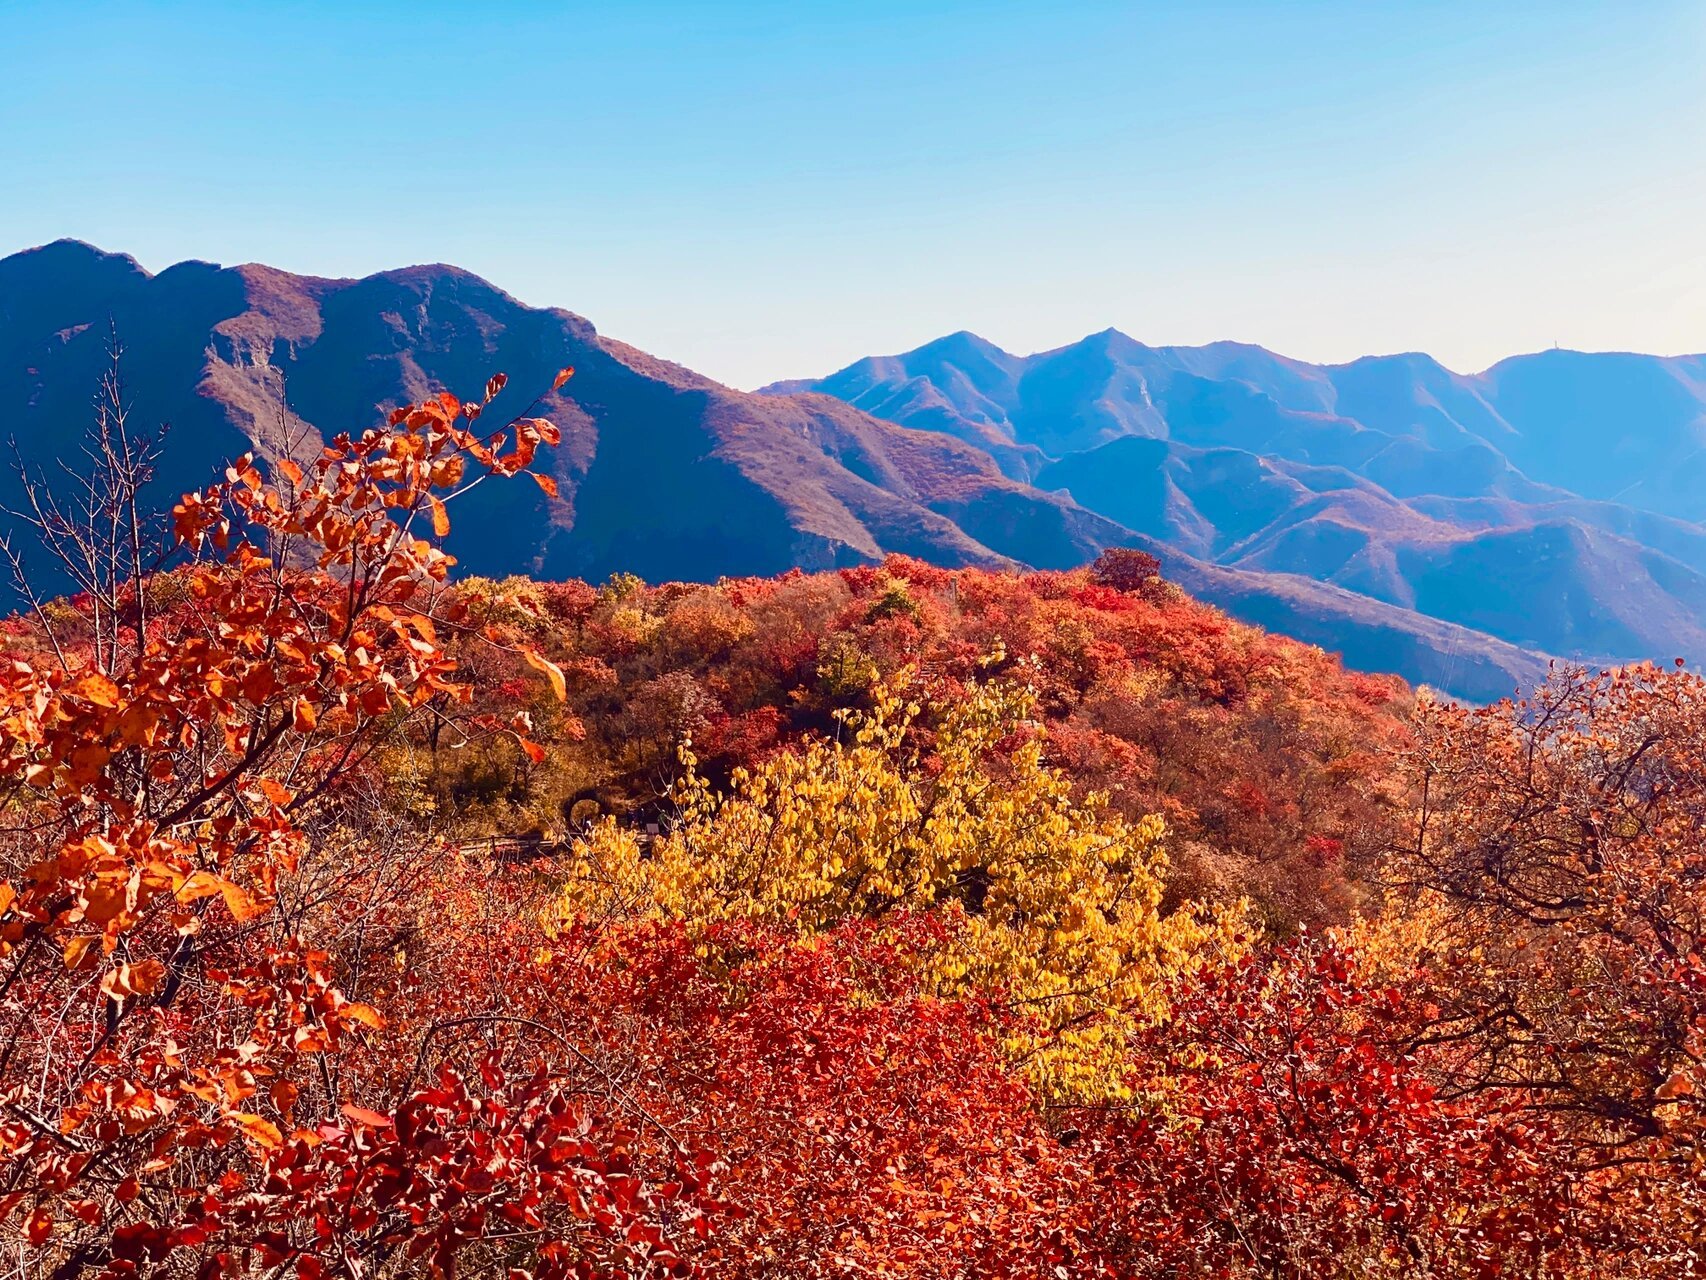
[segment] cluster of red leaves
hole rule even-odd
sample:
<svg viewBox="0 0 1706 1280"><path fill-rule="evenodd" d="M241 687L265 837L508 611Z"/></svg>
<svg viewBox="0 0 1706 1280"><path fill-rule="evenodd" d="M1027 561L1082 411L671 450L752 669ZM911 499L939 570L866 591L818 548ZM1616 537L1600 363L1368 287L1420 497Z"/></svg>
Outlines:
<svg viewBox="0 0 1706 1280"><path fill-rule="evenodd" d="M457 1022L523 1012L528 1025L500 1044L513 1056L536 1034L590 1066L587 1080L616 1079L636 1111L682 1147L715 1153L712 1246L698 1260L715 1274L736 1277L840 1276L1333 1277L1349 1274L1485 1277L1671 1273L1640 1268L1658 1245L1628 1199L1579 1175L1570 1138L1519 1090L1460 1092L1451 1048L1427 1041L1427 1009L1403 988L1367 975L1347 946L1307 941L1181 978L1171 1018L1152 1026L1132 1057L1132 1101L1123 1107L1040 1107L1004 1046L1025 1017L994 989L954 1000L926 995L919 976L965 920L956 906L884 920L853 920L814 940L745 924L693 929L680 922L575 929L540 950L522 912L526 876L483 884L488 926L459 934L460 949L487 937L476 968L502 976L477 993L447 992L433 980L419 998Z"/></svg>
<svg viewBox="0 0 1706 1280"><path fill-rule="evenodd" d="M1649 1241L1641 1221L1619 1215L1620 1203L1574 1175L1565 1138L1516 1094L1457 1096L1414 1034L1420 1012L1402 991L1364 976L1349 950L1310 941L1181 980L1175 1016L1153 1028L1132 1059L1134 1101L1122 1107L1041 1109L1002 1045L1023 1017L993 990L972 998L930 998L917 975L964 920L956 907L882 921L854 920L807 944L788 932L727 924L695 931L676 921L569 933L539 952L505 900L488 908L497 920L481 962L504 974L500 989L441 1002L459 1012L487 1000L495 1036L505 1009L530 1011L516 1038L482 1041L516 1056L535 1032L593 1067L587 1079L620 1079L624 1099L673 1143L715 1154L712 1247L696 1257L713 1274L734 1277L894 1276L1251 1277L1594 1275L1605 1264L1636 1275Z"/></svg>
<svg viewBox="0 0 1706 1280"><path fill-rule="evenodd" d="M1413 767L1419 805L1413 830L1394 861L1395 879L1433 904L1413 945L1419 960L1415 997L1426 1038L1453 1047L1450 1078L1463 1093L1515 1092L1549 1114L1570 1140L1570 1161L1583 1181L1615 1194L1674 1247L1673 1268L1706 1257L1706 680L1677 668L1637 665L1609 672L1559 671L1524 702L1474 710L1430 704L1418 718Z"/></svg>
<svg viewBox="0 0 1706 1280"><path fill-rule="evenodd" d="M540 1280L567 1280L588 1276L686 1276L695 1270L676 1250L665 1230L703 1236L702 1171L687 1163L678 1182L654 1183L630 1156L645 1145L619 1121L590 1112L544 1072L517 1082L505 1064L489 1059L474 1078L445 1065L387 1115L345 1103L336 1119L283 1136L270 1121L249 1116L241 1127L262 1156L248 1177L231 1168L214 1185L176 1204L157 1198L156 1180L129 1177L112 1194L124 1204L154 1199L154 1206L82 1244L70 1257L114 1275L151 1274L155 1265L207 1276L289 1269L304 1280L402 1265L448 1276L467 1265L469 1252L525 1263ZM100 1200L86 1197L68 1203L73 1215L93 1226L100 1222ZM212 1136L183 1132L173 1141L192 1144Z"/></svg>
<svg viewBox="0 0 1706 1280"><path fill-rule="evenodd" d="M1137 1274L1177 1276L1394 1274L1482 1277L1558 1274L1593 1256L1607 1225L1578 1200L1556 1134L1513 1095L1455 1098L1409 1041L1410 1003L1402 991L1361 979L1354 955L1338 946L1307 943L1193 978L1171 1024L1152 1033L1147 1050L1149 1068L1176 1090L1163 1109L1103 1126L1097 1134L1112 1156L1104 1170L1108 1237L1125 1237L1145 1263Z"/></svg>
<svg viewBox="0 0 1706 1280"><path fill-rule="evenodd" d="M650 928L620 939L603 955L614 982L607 999L645 1019L662 1107L677 1117L695 1144L718 1151L726 1165L720 1193L741 1212L725 1225L720 1244L726 1274L749 1277L1043 1275L1086 1260L1085 1243L1076 1227L1082 1172L1053 1136L999 1044L1006 1014L988 1001L931 999L921 993L918 973L953 921L937 914L894 922L881 933L864 921L841 929L810 946L758 930L721 928L697 942L679 927ZM739 957L734 972L706 957Z"/></svg>

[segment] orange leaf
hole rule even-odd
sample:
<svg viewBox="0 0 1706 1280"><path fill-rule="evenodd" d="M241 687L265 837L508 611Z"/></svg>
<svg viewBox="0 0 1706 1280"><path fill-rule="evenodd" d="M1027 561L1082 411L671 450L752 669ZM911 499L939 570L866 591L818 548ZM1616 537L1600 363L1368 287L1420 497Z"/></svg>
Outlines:
<svg viewBox="0 0 1706 1280"><path fill-rule="evenodd" d="M534 472L528 473L538 486L550 497L558 497L558 487L554 479L550 476Z"/></svg>
<svg viewBox="0 0 1706 1280"><path fill-rule="evenodd" d="M574 373L574 368L571 366L562 368L556 375L552 385L552 391L559 390L569 379Z"/></svg>
<svg viewBox="0 0 1706 1280"><path fill-rule="evenodd" d="M377 1010L366 1004L352 1002L340 1006L338 1013L341 1018L356 1021L375 1029L383 1028L384 1020Z"/></svg>
<svg viewBox="0 0 1706 1280"><path fill-rule="evenodd" d="M432 524L435 535L442 537L448 534L450 528L450 524L447 510L443 501L436 496L429 494L428 499L431 511Z"/></svg>
<svg viewBox="0 0 1706 1280"><path fill-rule="evenodd" d="M1667 1100L1680 1097L1687 1097L1693 1094L1695 1090L1692 1074L1686 1069L1673 1073L1656 1091L1655 1096L1660 1099Z"/></svg>
<svg viewBox="0 0 1706 1280"><path fill-rule="evenodd" d="M485 394L485 401L489 402L501 391L507 383L507 375L501 372L493 374L486 385Z"/></svg>
<svg viewBox="0 0 1706 1280"><path fill-rule="evenodd" d="M264 1149L274 1149L281 1145L283 1140L282 1134L277 1126L263 1117L249 1113L235 1113L231 1118L251 1140Z"/></svg>
<svg viewBox="0 0 1706 1280"><path fill-rule="evenodd" d="M189 903L220 894L225 881L214 873L203 870L191 874L176 891L176 898L183 903Z"/></svg>
<svg viewBox="0 0 1706 1280"><path fill-rule="evenodd" d="M72 695L101 707L113 708L119 705L119 687L112 679L101 673L95 672L87 675L72 685L68 691Z"/></svg>
<svg viewBox="0 0 1706 1280"><path fill-rule="evenodd" d="M100 934L88 934L72 938L64 947L64 962L67 970L76 971L92 966L97 957L92 952L94 945L100 941Z"/></svg>
<svg viewBox="0 0 1706 1280"><path fill-rule="evenodd" d="M228 910L237 922L245 923L262 915L268 910L268 904L255 898L235 883L208 871L197 871L187 878L177 891L176 896L180 902L189 903L217 895L222 897Z"/></svg>
<svg viewBox="0 0 1706 1280"><path fill-rule="evenodd" d="M165 972L165 965L155 958L132 965L122 964L107 973L101 984L102 993L112 999L120 1000L133 996L145 995L157 988Z"/></svg>
<svg viewBox="0 0 1706 1280"><path fill-rule="evenodd" d="M375 1128L381 1128L390 1127L393 1122L390 1118L374 1111L351 1104L346 1104L340 1108L343 1115L359 1124Z"/></svg>
<svg viewBox="0 0 1706 1280"><path fill-rule="evenodd" d="M525 446L525 457L530 460L539 442L555 445L560 442L561 432L554 422L546 418L523 418L517 420L518 446Z"/></svg>
<svg viewBox="0 0 1706 1280"><path fill-rule="evenodd" d="M238 923L246 923L263 915L269 910L269 905L266 901L253 897L239 886L226 880L221 887L221 893L228 911Z"/></svg>
<svg viewBox="0 0 1706 1280"><path fill-rule="evenodd" d="M38 1208L26 1222L26 1237L30 1244L37 1246L44 1244L53 1235L54 1217L48 1208Z"/></svg>
<svg viewBox="0 0 1706 1280"><path fill-rule="evenodd" d="M527 663L546 675L558 700L566 702L566 681L561 668L529 647L521 650Z"/></svg>
<svg viewBox="0 0 1706 1280"><path fill-rule="evenodd" d="M301 485L303 478L303 473L300 467L290 459L286 458L279 461L278 468L294 485Z"/></svg>
<svg viewBox="0 0 1706 1280"><path fill-rule="evenodd" d="M317 724L317 712L311 703L305 698L299 698L293 706L293 724L297 732L305 733L313 731Z"/></svg>

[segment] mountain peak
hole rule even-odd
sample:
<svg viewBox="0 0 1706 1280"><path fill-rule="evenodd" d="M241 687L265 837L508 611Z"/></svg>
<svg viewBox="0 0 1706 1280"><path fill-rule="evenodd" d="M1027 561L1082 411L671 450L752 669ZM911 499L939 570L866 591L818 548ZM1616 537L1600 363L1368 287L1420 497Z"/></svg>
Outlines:
<svg viewBox="0 0 1706 1280"><path fill-rule="evenodd" d="M995 344L968 330L962 329L933 340L905 353L902 358L929 357L953 359L971 356L987 360L1004 361L1013 359L1012 355Z"/></svg>
<svg viewBox="0 0 1706 1280"><path fill-rule="evenodd" d="M1112 354L1131 355L1146 352L1152 349L1115 327L1111 326L1086 336L1066 349L1074 348Z"/></svg>
<svg viewBox="0 0 1706 1280"><path fill-rule="evenodd" d="M50 255L64 260L72 258L83 258L101 260L115 260L129 263L141 269L135 258L128 254L105 250L90 242L75 237L61 237L45 244L23 250L11 257L24 257L34 255Z"/></svg>
<svg viewBox="0 0 1706 1280"><path fill-rule="evenodd" d="M63 273L85 276L93 273L133 275L142 278L150 278L150 273L133 257L127 254L108 252L89 242L73 238L62 238L39 246L28 248L0 258L0 272Z"/></svg>
<svg viewBox="0 0 1706 1280"><path fill-rule="evenodd" d="M113 332L122 338L139 414L174 423L157 484L175 494L204 482L210 460L270 446L278 413L275 371L288 375L292 411L308 431L358 430L395 406L446 389L465 395L501 368L524 396L570 364L580 370L549 406L564 435L549 461L560 497L482 489L462 503L451 542L466 571L702 578L871 562L894 550L946 564L1073 566L1132 538L1161 538L1180 559L1175 580L1240 614L1346 650L1355 666L1393 667L1460 693L1500 692L1537 650L1596 660L1706 649L1706 528L1706 457L1698 447L1706 374L1671 358L1548 352L1500 363L1493 375L1455 376L1413 351L1328 367L1292 360L1246 342L1151 348L1112 326L1055 350L1020 357L963 328L899 355L869 357L828 378L746 395L610 338L569 312L528 307L471 271L436 262L335 281L265 267L184 262L150 275L133 258L65 239L0 260L0 404L34 466L52 465L84 417Z"/></svg>

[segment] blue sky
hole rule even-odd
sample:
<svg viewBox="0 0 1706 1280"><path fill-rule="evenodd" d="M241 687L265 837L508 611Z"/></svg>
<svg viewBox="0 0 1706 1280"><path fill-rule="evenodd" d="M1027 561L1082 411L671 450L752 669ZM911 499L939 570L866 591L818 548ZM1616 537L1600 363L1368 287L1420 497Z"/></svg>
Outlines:
<svg viewBox="0 0 1706 1280"><path fill-rule="evenodd" d="M740 386L811 374L967 327L1020 352L1055 346L1112 324L1149 343L1247 339L1311 360L1420 348L1465 371L1553 342L1587 349L1706 350L1706 3L1622 2L1040 3L547 4L70 4L0 0L0 254L68 234L135 255L152 270L189 257L345 276L421 261L450 261L481 273L529 303L568 306L607 332Z"/></svg>

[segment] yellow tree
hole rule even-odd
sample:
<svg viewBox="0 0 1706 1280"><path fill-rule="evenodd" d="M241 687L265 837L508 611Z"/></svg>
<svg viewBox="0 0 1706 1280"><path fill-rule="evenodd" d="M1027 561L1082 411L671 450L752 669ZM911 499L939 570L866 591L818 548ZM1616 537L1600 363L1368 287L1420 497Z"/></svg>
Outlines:
<svg viewBox="0 0 1706 1280"><path fill-rule="evenodd" d="M905 696L911 674L879 685L870 712L842 714L843 733L736 775L729 795L714 794L686 756L678 825L649 849L616 824L605 824L577 847L571 882L557 908L563 921L650 916L683 920L695 929L735 918L793 929L808 938L853 918L881 919L940 909L956 919L951 941L931 962L927 982L939 995L994 994L1028 1016L1010 1046L1048 1096L1081 1098L1126 1092L1124 1042L1135 1025L1163 1011L1165 985L1213 951L1234 949L1237 917L1186 910L1163 915L1164 826L1156 816L1130 822L1109 811L1100 796L1074 799L1070 778L1047 764L1029 688L1011 683L984 683L934 712L934 731L924 728L924 707Z"/></svg>

